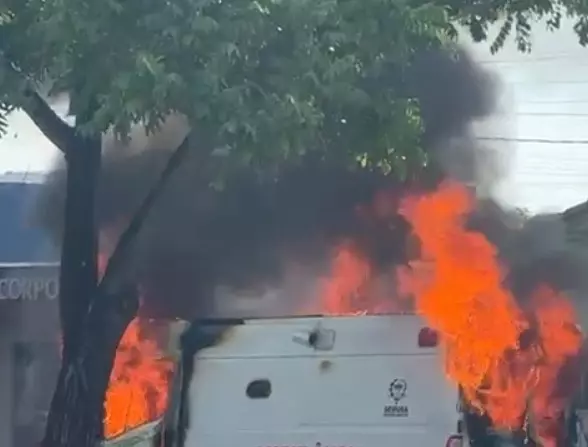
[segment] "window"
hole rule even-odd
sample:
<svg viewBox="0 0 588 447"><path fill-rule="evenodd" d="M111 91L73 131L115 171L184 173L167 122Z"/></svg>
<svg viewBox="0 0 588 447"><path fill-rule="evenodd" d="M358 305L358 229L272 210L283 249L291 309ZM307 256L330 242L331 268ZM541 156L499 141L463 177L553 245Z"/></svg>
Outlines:
<svg viewBox="0 0 588 447"><path fill-rule="evenodd" d="M266 379L260 379L252 381L248 385L246 391L247 396L252 399L265 399L270 397L272 389L270 381Z"/></svg>

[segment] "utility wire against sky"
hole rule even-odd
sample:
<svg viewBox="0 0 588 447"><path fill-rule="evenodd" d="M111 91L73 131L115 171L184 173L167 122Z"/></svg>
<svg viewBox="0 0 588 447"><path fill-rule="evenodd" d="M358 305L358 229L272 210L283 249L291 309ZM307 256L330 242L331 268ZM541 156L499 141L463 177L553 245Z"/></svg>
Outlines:
<svg viewBox="0 0 588 447"><path fill-rule="evenodd" d="M537 100L533 99L527 100L526 99L519 102L519 104L524 105L528 104L539 105L544 104L548 105L571 104L588 104L588 98L581 99L575 98L577 99L567 99L545 100Z"/></svg>
<svg viewBox="0 0 588 447"><path fill-rule="evenodd" d="M580 145L588 144L588 139L555 139L533 138L505 137L497 136L480 136L476 138L481 141L498 141L509 142L526 143L549 144L554 144L559 145L563 144Z"/></svg>
<svg viewBox="0 0 588 447"><path fill-rule="evenodd" d="M518 112L513 115L520 116L537 116L558 117L588 117L588 113L576 112Z"/></svg>
<svg viewBox="0 0 588 447"><path fill-rule="evenodd" d="M484 59L477 59L477 62L484 65L508 64L519 65L521 64L536 63L544 61L563 60L572 60L576 61L580 53L556 53L551 55L547 54L542 56L537 56L529 57L522 59L496 59L492 58Z"/></svg>

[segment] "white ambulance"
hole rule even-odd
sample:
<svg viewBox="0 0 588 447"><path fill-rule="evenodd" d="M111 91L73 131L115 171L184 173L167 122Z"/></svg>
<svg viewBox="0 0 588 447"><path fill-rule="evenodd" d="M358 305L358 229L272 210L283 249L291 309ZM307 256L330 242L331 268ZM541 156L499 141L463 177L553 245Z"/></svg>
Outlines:
<svg viewBox="0 0 588 447"><path fill-rule="evenodd" d="M170 394L168 410L163 419L138 428L105 443L111 447L133 446L184 447L459 447L464 444L458 392L444 377L435 333L426 327L418 317L407 315L323 317L196 321L187 328L181 339L181 352Z"/></svg>

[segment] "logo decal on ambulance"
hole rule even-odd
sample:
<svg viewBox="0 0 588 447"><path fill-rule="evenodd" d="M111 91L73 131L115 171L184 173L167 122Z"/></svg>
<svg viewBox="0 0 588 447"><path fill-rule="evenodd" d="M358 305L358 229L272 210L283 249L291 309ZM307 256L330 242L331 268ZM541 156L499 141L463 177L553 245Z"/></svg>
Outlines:
<svg viewBox="0 0 588 447"><path fill-rule="evenodd" d="M383 415L386 417L408 417L409 413L408 406L406 405L399 405L399 402L406 396L407 388L407 382L403 379L398 378L393 380L389 386L388 393L389 398L395 403L392 405L385 405Z"/></svg>
<svg viewBox="0 0 588 447"><path fill-rule="evenodd" d="M407 386L407 382L403 379L399 379L397 378L390 384L389 389L389 396L394 402L396 405L402 399L406 396Z"/></svg>

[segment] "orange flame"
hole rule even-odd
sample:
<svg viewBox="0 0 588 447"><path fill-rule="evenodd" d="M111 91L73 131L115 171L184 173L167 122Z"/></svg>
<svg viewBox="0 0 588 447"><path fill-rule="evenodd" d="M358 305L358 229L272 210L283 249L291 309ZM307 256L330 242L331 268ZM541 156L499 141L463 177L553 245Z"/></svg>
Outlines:
<svg viewBox="0 0 588 447"><path fill-rule="evenodd" d="M132 428L156 419L162 415L166 407L168 391L168 382L172 369L172 361L163 357L156 342L141 335L140 319L135 319L128 327L118 347L105 401L105 437L110 438L118 435Z"/></svg>
<svg viewBox="0 0 588 447"><path fill-rule="evenodd" d="M476 408L487 413L496 425L506 428L518 427L529 401L536 420L546 420L561 410L564 404L552 398L558 372L567 357L577 352L581 342L581 337L575 326L573 309L565 297L543 287L534 294L532 310L524 314L509 291L503 287L503 272L497 260L497 251L482 234L465 228L465 219L473 204L473 199L464 186L448 181L432 194L407 198L402 202L401 212L411 224L414 233L421 243L420 260L411 262L410 269L398 271L402 288L414 298L417 312L425 317L430 325L440 332L446 358L446 372L449 378L460 386L466 399ZM532 345L523 350L520 344L521 337L526 330L531 330L531 320L536 324Z"/></svg>
<svg viewBox="0 0 588 447"><path fill-rule="evenodd" d="M554 292L548 288L544 287L537 290L533 298L536 309L536 317L543 356L542 361L538 369L539 374L533 399L531 403L531 411L537 421L537 436L543 440L544 447L555 447L553 440L552 426L557 422L557 418L566 405L569 394L558 395L554 392L558 381L566 380L557 376L566 360L578 353L582 343L582 334L575 324L575 318L574 309L570 302L563 296ZM569 383L565 387L575 392L575 385Z"/></svg>
<svg viewBox="0 0 588 447"><path fill-rule="evenodd" d="M533 296L531 309L521 309L512 295L503 285L504 270L497 260L497 250L482 234L465 228L465 220L473 205L473 198L464 186L448 181L432 194L405 198L401 203L401 212L412 226L414 235L420 243L419 259L411 262L409 268L397 270L398 294L410 295L410 300L397 300L395 296L384 296L378 289L377 274L357 246L348 241L337 246L332 259L330 276L321 283L319 298L311 310L332 315L396 312L412 307L439 333L445 357L445 371L448 377L461 388L465 399L475 408L488 414L497 426L507 428L520 427L522 415L528 410L537 422L537 433L547 447L555 446L552 422L566 403L555 392L559 372L566 359L578 351L582 336L576 328L573 309L566 297L545 287L539 288ZM167 378L171 370L171 362L162 359L156 343L141 337L139 320L135 320L127 330L118 350L106 400L106 436L111 437L129 428L156 418L164 411L167 395ZM382 194L376 200L374 214L388 216L396 207L395 202L386 206L386 195ZM532 334L531 340L524 347L521 342L527 334Z"/></svg>
<svg viewBox="0 0 588 447"><path fill-rule="evenodd" d="M350 243L346 243L339 246L335 252L332 262L332 267L331 276L324 281L320 295L321 301L319 304L322 312L331 315L356 314L360 314L365 312L365 303L360 302L365 296L365 288L371 274L371 268L368 261L357 251L353 247Z"/></svg>
<svg viewBox="0 0 588 447"><path fill-rule="evenodd" d="M396 313L408 311L410 304L401 302L394 296L390 296L390 285L385 281L390 278L384 275L379 279L367 258L352 242L347 241L338 245L333 253L329 275L322 280L315 306L314 312L305 309L305 313L316 313L330 315L355 315Z"/></svg>
<svg viewBox="0 0 588 447"><path fill-rule="evenodd" d="M158 344L143 333L140 318L135 318L130 324L123 335L118 347L106 394L105 407L104 434L106 438L111 438L119 435L131 429L159 418L164 413L167 402L169 378L172 372L173 364L171 359L164 357ZM99 269L103 273L108 260L102 253L98 259Z"/></svg>

